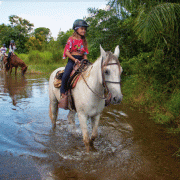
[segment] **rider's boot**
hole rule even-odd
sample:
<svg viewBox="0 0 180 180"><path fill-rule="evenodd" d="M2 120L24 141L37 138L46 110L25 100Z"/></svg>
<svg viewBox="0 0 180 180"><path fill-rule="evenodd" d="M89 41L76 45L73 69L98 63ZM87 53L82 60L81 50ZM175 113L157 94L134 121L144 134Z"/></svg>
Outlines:
<svg viewBox="0 0 180 180"><path fill-rule="evenodd" d="M61 94L61 98L58 104L58 108L67 109L68 109L68 97L67 93L63 94L65 93Z"/></svg>

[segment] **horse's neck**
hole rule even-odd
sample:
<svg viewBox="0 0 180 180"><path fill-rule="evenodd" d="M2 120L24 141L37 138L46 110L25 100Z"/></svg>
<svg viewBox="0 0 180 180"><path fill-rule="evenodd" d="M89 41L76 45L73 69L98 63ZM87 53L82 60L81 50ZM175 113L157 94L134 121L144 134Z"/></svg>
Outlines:
<svg viewBox="0 0 180 180"><path fill-rule="evenodd" d="M87 79L87 83L89 84L91 88L95 90L96 92L99 91L99 94L103 95L103 89L104 89L102 84L102 80L101 65L101 60L100 58L96 60L88 69L86 73L86 77L88 77Z"/></svg>
<svg viewBox="0 0 180 180"><path fill-rule="evenodd" d="M93 74L96 80L97 78L97 82L101 84L102 80L101 69L101 60L99 57L94 63L92 69L92 76Z"/></svg>

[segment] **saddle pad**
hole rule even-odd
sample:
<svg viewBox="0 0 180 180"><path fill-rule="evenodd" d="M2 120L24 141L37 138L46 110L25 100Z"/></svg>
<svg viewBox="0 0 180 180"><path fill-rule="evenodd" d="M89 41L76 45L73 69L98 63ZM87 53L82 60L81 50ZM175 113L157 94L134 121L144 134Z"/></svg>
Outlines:
<svg viewBox="0 0 180 180"><path fill-rule="evenodd" d="M71 82L71 89L73 89L76 85L78 81L81 74L77 74L73 79Z"/></svg>
<svg viewBox="0 0 180 180"><path fill-rule="evenodd" d="M56 74L55 79L54 77L54 81L53 84L54 82L54 87L59 88L61 87L62 80L62 76L64 72L64 70L60 70L62 71L58 71ZM74 78L73 76L72 82L71 80L70 85L71 89L73 89L75 87L78 80L80 76L80 74L77 74Z"/></svg>
<svg viewBox="0 0 180 180"><path fill-rule="evenodd" d="M54 82L54 87L58 88L61 87L62 80L62 76L64 72L64 70L61 70L57 72L55 78L54 77L54 81L53 84Z"/></svg>

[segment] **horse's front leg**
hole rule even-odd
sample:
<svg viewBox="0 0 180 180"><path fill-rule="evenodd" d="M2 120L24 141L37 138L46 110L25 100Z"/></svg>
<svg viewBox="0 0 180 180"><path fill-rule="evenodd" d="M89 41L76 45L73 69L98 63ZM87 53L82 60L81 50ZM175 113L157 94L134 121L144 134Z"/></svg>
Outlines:
<svg viewBox="0 0 180 180"><path fill-rule="evenodd" d="M83 137L83 139L87 152L89 152L90 146L90 141L88 133L87 121L88 117L84 114L82 113L78 113L79 123L80 121L80 126L82 131Z"/></svg>
<svg viewBox="0 0 180 180"><path fill-rule="evenodd" d="M2 60L2 70L4 70L4 62Z"/></svg>
<svg viewBox="0 0 180 180"><path fill-rule="evenodd" d="M90 141L90 146L93 147L94 147L93 144L94 140L97 138L98 134L98 127L100 118L100 114L98 115L97 115L91 118L92 132L91 138Z"/></svg>
<svg viewBox="0 0 180 180"><path fill-rule="evenodd" d="M56 101L50 101L49 108L49 114L52 124L54 130L56 126L56 122L58 114L58 102Z"/></svg>
<svg viewBox="0 0 180 180"><path fill-rule="evenodd" d="M10 65L10 76L12 72L12 67Z"/></svg>
<svg viewBox="0 0 180 180"><path fill-rule="evenodd" d="M15 67L15 77L17 74L17 67Z"/></svg>

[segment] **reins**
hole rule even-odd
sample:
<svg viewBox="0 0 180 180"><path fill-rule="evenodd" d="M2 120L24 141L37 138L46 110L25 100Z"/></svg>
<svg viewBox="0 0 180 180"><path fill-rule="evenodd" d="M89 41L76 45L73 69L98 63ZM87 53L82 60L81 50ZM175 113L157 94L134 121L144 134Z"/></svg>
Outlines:
<svg viewBox="0 0 180 180"><path fill-rule="evenodd" d="M85 83L90 90L96 95L100 98L102 99L106 99L107 98L103 97L96 92L92 90L92 89L88 84L85 79L82 73L83 72L87 70L89 64L90 66L91 64L88 60L84 59L81 61L80 67L76 70L75 69L75 65L73 69L77 72L82 74L81 75Z"/></svg>
<svg viewBox="0 0 180 180"><path fill-rule="evenodd" d="M102 99L106 99L107 98L103 97L91 89L91 88L87 83L83 75L81 74L82 77L85 83L90 90L96 95L100 98Z"/></svg>
<svg viewBox="0 0 180 180"><path fill-rule="evenodd" d="M87 86L93 93L99 97L99 98L104 99L107 101L110 101L111 97L111 92L110 94L109 88L108 88L106 83L111 83L120 84L120 82L110 81L106 81L105 78L103 71L103 69L105 66L114 65L118 65L120 70L120 65L117 61L117 63L108 63L104 65L103 64L103 58L102 56L101 65L101 69L102 81L103 81L102 83L105 90L106 93L107 91L107 95L106 96L104 92L104 96L102 96L98 93L93 90L92 89L88 84L85 79L82 73L81 74L82 77L84 81ZM82 68L86 65L87 62L89 66L89 63L90 65L89 61L85 60L83 60L82 59L81 64L77 71L79 72L83 72L87 70L87 67L86 69ZM107 105L111 102L106 102L106 106Z"/></svg>

